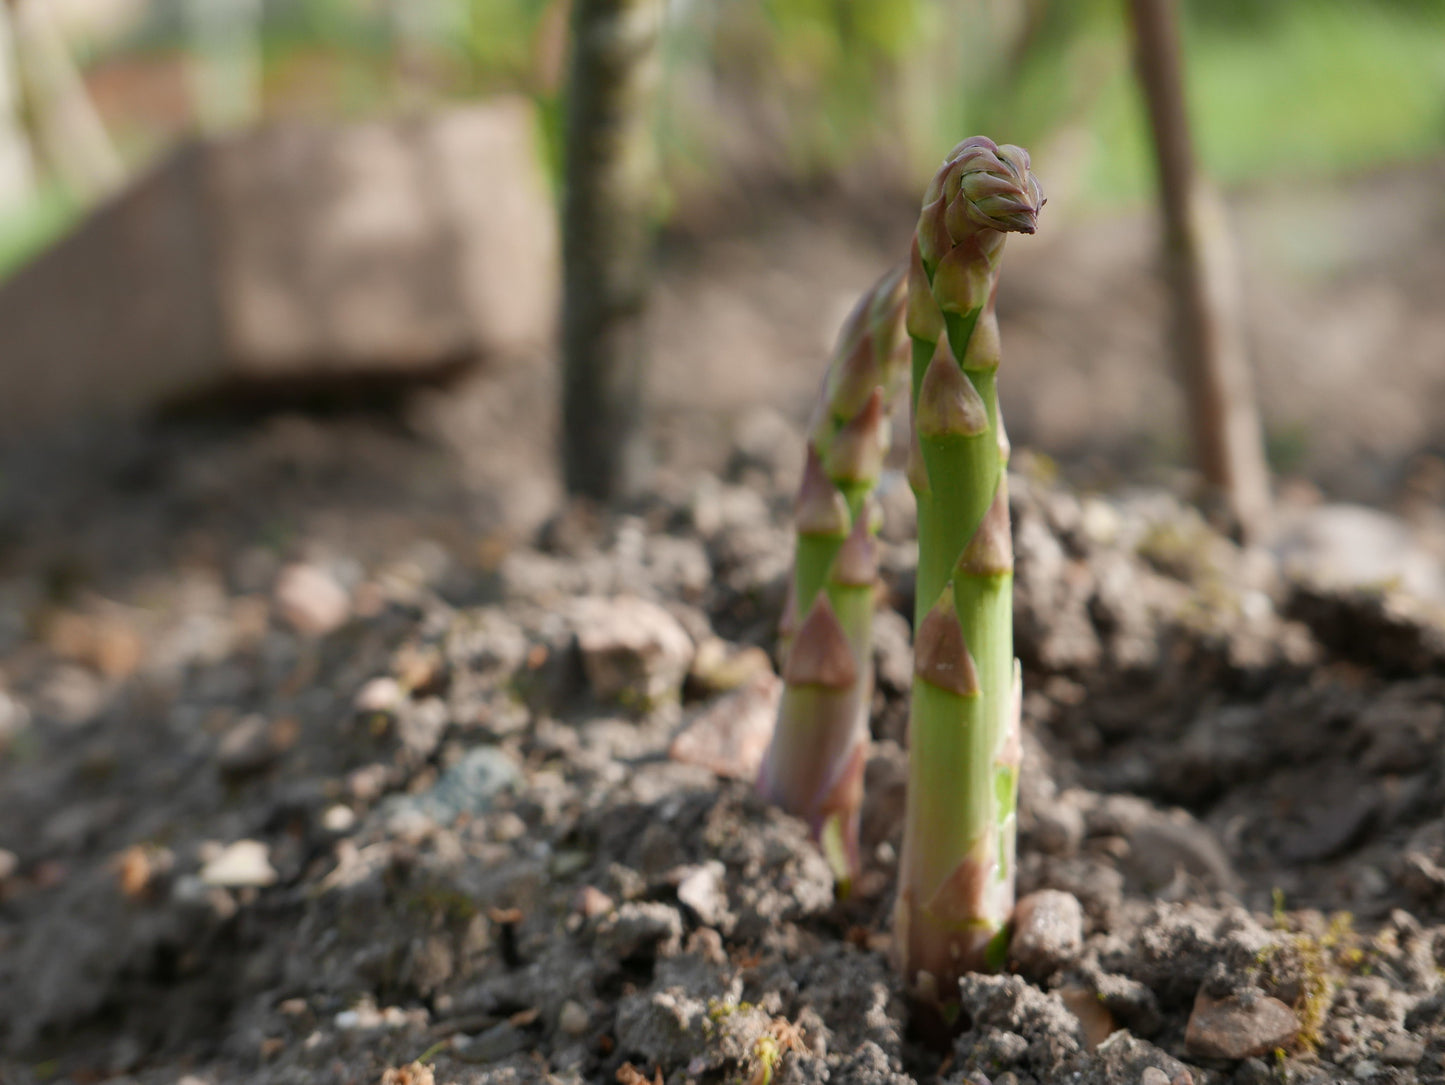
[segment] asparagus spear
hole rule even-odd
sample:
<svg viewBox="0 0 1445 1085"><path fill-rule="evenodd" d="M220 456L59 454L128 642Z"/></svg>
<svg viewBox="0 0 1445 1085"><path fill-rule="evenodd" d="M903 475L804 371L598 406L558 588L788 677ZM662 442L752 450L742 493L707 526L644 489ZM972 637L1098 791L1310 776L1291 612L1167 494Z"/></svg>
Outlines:
<svg viewBox="0 0 1445 1085"><path fill-rule="evenodd" d="M824 379L810 431L804 474L796 505L797 547L794 575L780 629L785 687L774 735L758 777L759 792L784 809L809 821L844 892L858 868L858 828L872 691L871 630L876 590L878 509L872 496L888 446L888 407L906 382L908 350L904 329L906 269L900 266L883 277L862 297L844 325Z"/></svg>
<svg viewBox="0 0 1445 1085"><path fill-rule="evenodd" d="M1019 752L1019 679L1012 647L1012 553L1006 482L1008 447L995 389L1000 343L994 307L998 266L1007 232L1033 233L1043 199L1024 150L973 136L951 151L926 193L911 256L907 326L912 344L913 428L908 476L918 501L919 545L908 797L895 926L895 949L908 989L949 1019L956 1010L958 979L963 973L998 966L1013 905L1015 814Z"/></svg>

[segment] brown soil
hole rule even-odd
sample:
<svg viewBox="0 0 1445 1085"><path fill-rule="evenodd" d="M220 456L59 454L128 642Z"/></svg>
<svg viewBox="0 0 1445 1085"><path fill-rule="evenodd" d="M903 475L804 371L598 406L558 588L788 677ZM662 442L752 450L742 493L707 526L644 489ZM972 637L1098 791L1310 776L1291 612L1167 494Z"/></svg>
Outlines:
<svg viewBox="0 0 1445 1085"><path fill-rule="evenodd" d="M613 517L567 509L522 543L431 427L470 408L430 398L402 418L284 416L84 432L73 444L8 450L0 512L0 1080L97 1082L672 1082L1445 1082L1445 760L1445 634L1418 602L1391 592L1336 591L1294 578L1278 550L1239 550L1160 488L1095 497L1052 482L1046 457L1016 457L1017 614L1028 739L1021 811L1019 890L1067 892L1083 907L1083 944L1036 944L1008 974L967 980L961 1034L949 1053L916 1043L888 956L888 912L902 807L911 563L906 492L890 475L885 569L893 607L880 619L863 879L842 904L802 825L760 804L747 785L667 756L674 734L701 713L742 720L782 602L798 442L786 419L804 409L826 335L899 226L885 210L874 225L792 217L753 240L676 241L659 309L659 435L668 463L652 496ZM1143 228L1096 224L1011 259L1005 306L1017 448L1029 438L1086 482L1155 471L1173 408L1144 322L1157 314ZM1439 373L1416 361L1440 334L1427 297L1381 264L1328 269L1289 311L1287 289L1262 276L1292 343L1325 343L1343 298L1388 297L1397 389L1380 388L1385 415L1338 397L1360 359L1331 345L1262 380L1271 410L1297 405L1319 435L1300 468L1333 493L1389 498L1427 529L1432 516L1416 471L1435 433L1388 419L1438 417ZM1423 278L1445 277L1425 243L1401 239ZM1305 369L1336 382L1286 396ZM764 387L782 411L755 409Z"/></svg>

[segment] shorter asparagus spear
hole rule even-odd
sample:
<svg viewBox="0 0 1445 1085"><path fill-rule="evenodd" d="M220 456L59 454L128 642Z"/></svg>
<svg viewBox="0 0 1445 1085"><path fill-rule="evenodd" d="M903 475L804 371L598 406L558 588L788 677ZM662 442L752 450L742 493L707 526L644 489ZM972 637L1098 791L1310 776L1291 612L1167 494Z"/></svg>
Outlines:
<svg viewBox="0 0 1445 1085"><path fill-rule="evenodd" d="M861 299L845 323L826 374L810 431L806 463L796 506L798 540L794 574L780 630L785 687L774 735L758 778L759 793L787 811L808 820L844 891L859 867L858 834L872 692L871 628L877 588L877 532L881 516L873 496L888 445L888 409L906 381L908 349L904 328L906 272L901 266L885 275Z"/></svg>

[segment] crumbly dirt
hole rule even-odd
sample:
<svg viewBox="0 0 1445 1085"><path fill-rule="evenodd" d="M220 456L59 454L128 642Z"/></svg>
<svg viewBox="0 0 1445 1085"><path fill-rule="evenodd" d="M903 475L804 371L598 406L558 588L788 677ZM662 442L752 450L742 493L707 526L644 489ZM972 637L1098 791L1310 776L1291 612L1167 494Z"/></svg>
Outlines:
<svg viewBox="0 0 1445 1085"><path fill-rule="evenodd" d="M803 417L831 329L911 225L903 202L864 218L829 203L671 240L657 302L656 436L665 466L648 498L612 516L570 507L533 530L479 480L512 470L488 459L499 407L474 388L422 393L399 413L90 427L61 440L0 450L0 1082L516 1084L521 1083L1168 1083L1445 1082L1445 645L1440 446L1439 202L1428 170L1388 183L1418 228L1388 239L1341 228L1329 252L1290 248L1300 199L1257 192L1238 205L1263 398L1282 464L1296 468L1270 548L1239 549L1163 488L1085 493L1058 482L1046 456L1015 455L1016 626L1026 691L1018 889L1037 896L1007 974L966 980L959 1037L943 1052L916 1038L887 952L905 773L911 591L910 496L897 471L884 478L886 606L879 613L863 877L841 903L802 825L764 806L728 769L767 719L773 638L792 550L788 522ZM1147 219L1085 223L1012 252L1001 301L1008 353L1004 393L1016 446L1053 454L1072 484L1164 478L1183 450L1163 351ZM672 759L675 735L700 719L725 730L703 766ZM1314 221L1340 219L1369 180L1307 200ZM1400 516L1316 504L1316 491L1389 505ZM1361 373L1390 356L1389 382Z"/></svg>
<svg viewBox="0 0 1445 1085"><path fill-rule="evenodd" d="M902 805L912 550L906 504L890 499L863 877L842 903L802 824L760 803L746 783L668 757L674 734L701 714L741 713L769 652L790 555L787 488L795 447L750 440L728 474L663 478L656 493L616 516L569 508L525 544L467 530L465 501L416 439L371 422L285 419L236 427L155 429L90 461L98 474L63 494L22 485L9 493L0 658L0 1072L6 1082L672 1082L1445 1082L1445 761L1445 635L1402 596L1333 591L1287 578L1270 551L1238 549L1165 492L1084 498L1048 482L1024 455L1014 482L1019 646L1027 682L1019 891L1058 890L1078 901L1082 940L1035 938L1013 974L968 979L956 1045L938 1052L915 1039L887 947Z"/></svg>

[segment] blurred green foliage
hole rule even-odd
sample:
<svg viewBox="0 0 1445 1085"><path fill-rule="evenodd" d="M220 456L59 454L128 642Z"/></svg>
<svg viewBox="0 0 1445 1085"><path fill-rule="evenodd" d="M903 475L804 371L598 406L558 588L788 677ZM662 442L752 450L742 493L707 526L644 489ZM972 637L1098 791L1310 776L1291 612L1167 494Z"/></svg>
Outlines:
<svg viewBox="0 0 1445 1085"><path fill-rule="evenodd" d="M1315 0L1271 3L1264 0L1228 0L1222 3L1190 3L1186 40L1192 120L1201 158L1214 175L1229 185L1282 176L1299 180L1383 167L1439 152L1445 145L1445 4L1408 0ZM1093 160L1085 190L1098 196L1107 193L1144 194L1150 182L1149 155L1135 90L1122 70L1101 89L1089 119L1094 140L1111 145L1111 155Z"/></svg>
<svg viewBox="0 0 1445 1085"><path fill-rule="evenodd" d="M1153 187L1146 131L1133 77L1124 0L752 0L727 6L733 18L759 11L770 33L733 36L747 47L750 82L762 94L781 84L795 160L805 169L830 168L855 156L881 153L906 160L915 174L925 170L960 136L980 130L1048 152L1082 175L1073 186L1086 203L1145 197ZM1281 176L1317 176L1384 165L1437 152L1445 145L1445 4L1435 0L1185 0L1187 76L1196 137L1205 166L1228 184ZM715 63L728 64L722 40Z"/></svg>
<svg viewBox="0 0 1445 1085"><path fill-rule="evenodd" d="M979 130L1030 147L1049 162L1050 185L1086 204L1147 198L1153 182L1141 109L1131 72L1124 0L669 0L661 135L666 171L675 193L706 192L758 175L810 180L861 162L884 163L900 183L916 187L955 140ZM1188 81L1196 135L1206 167L1228 184L1374 168L1437 153L1445 146L1445 3L1440 0L1185 0ZM504 91L525 93L537 102L552 166L558 166L568 0L265 0L261 37L266 115L352 116ZM188 47L181 0L155 0L142 24L106 48L86 49L86 63L171 64ZM0 217L0 272L56 234L75 210L71 201L50 191L24 214ZM120 146L148 154L178 133L132 137L124 113L106 116Z"/></svg>
<svg viewBox="0 0 1445 1085"><path fill-rule="evenodd" d="M45 187L27 204L0 216L0 278L60 237L82 210L73 199L56 184Z"/></svg>

